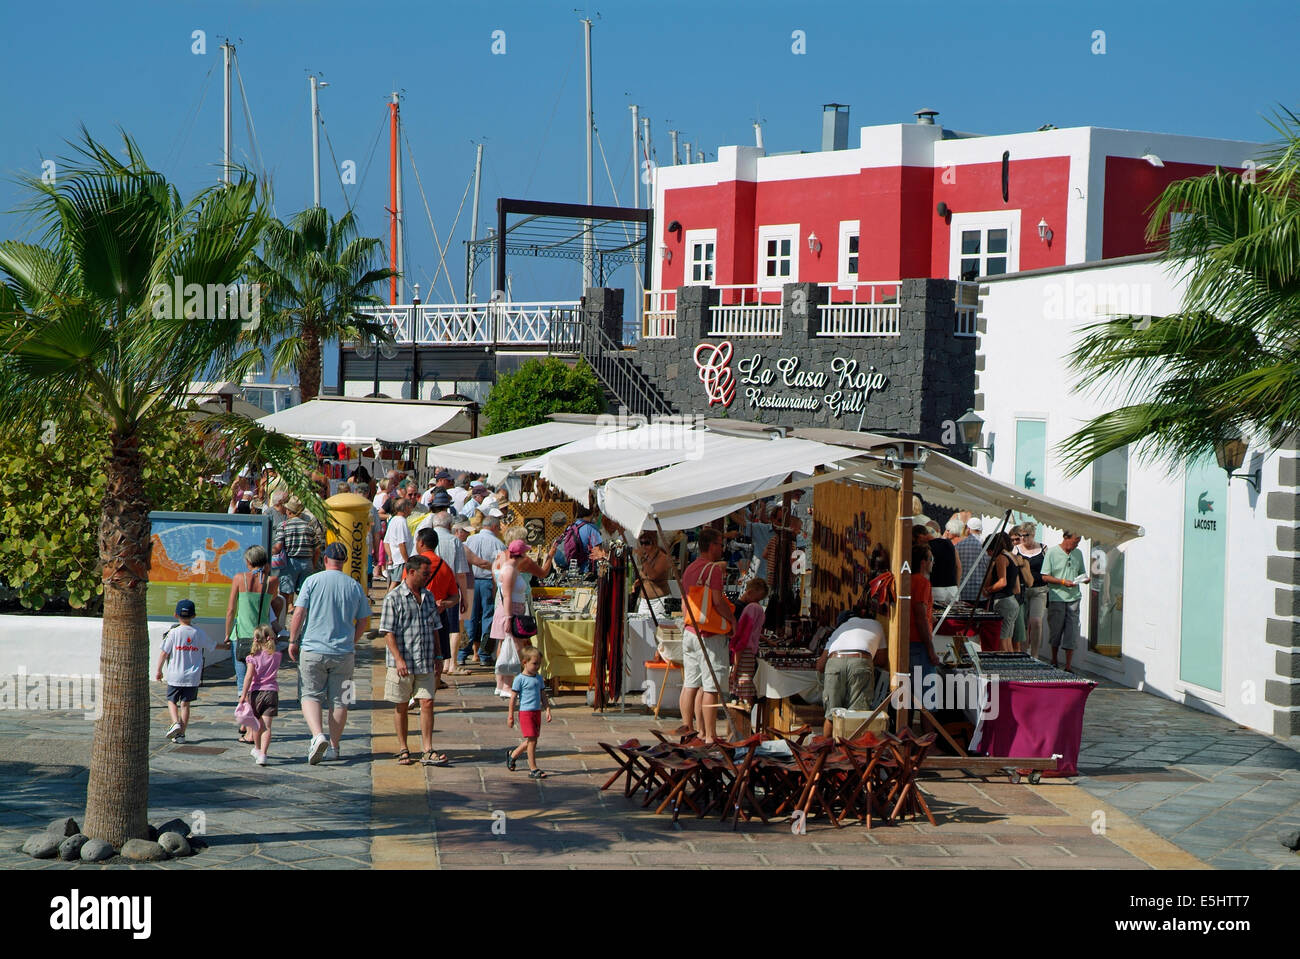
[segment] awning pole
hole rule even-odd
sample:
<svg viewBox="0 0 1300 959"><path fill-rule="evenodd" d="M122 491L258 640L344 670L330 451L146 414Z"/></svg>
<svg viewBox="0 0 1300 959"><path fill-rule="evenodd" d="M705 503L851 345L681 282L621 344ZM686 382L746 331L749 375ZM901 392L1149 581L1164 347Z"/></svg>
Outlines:
<svg viewBox="0 0 1300 959"><path fill-rule="evenodd" d="M896 525L894 564L897 602L893 619L895 628L891 630L890 666L893 677L891 688L897 688L900 676L908 676L910 672L910 660L911 604L910 600L913 467L910 456L901 465L899 512L899 521ZM896 710L895 729L899 732L909 725L911 702L916 697L913 689L907 703Z"/></svg>

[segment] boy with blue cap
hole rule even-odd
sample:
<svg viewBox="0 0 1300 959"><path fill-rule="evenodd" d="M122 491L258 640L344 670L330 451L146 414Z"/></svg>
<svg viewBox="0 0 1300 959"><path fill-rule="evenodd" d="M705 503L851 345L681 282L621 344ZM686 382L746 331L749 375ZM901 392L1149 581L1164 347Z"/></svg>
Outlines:
<svg viewBox="0 0 1300 959"><path fill-rule="evenodd" d="M200 629L191 625L197 609L191 599L182 599L177 603L175 614L179 623L169 629L163 639L155 679L167 682L167 705L172 723L166 734L166 738L176 743L184 743L190 712L190 703L196 699L204 664L204 653L218 648L229 649L231 645L229 638L217 644Z"/></svg>

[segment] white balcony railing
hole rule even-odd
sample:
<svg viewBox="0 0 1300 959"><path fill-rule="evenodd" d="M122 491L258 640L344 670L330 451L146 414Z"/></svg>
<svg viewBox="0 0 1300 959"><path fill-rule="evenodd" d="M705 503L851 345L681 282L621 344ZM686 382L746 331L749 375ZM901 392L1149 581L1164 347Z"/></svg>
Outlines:
<svg viewBox="0 0 1300 959"><path fill-rule="evenodd" d="M863 337L899 336L899 282L887 282L862 282L844 285L832 283L818 284L828 290L828 302L819 306L821 320L818 336Z"/></svg>
<svg viewBox="0 0 1300 959"><path fill-rule="evenodd" d="M976 336L978 331L977 320L979 309L979 283L958 282L955 299L955 328L954 332L956 336L971 337Z"/></svg>
<svg viewBox="0 0 1300 959"><path fill-rule="evenodd" d="M360 312L388 325L396 342L409 344L413 341L422 345L544 345L550 342L552 320L573 321L579 309L579 301L534 301L530 302L398 305L362 308Z"/></svg>
<svg viewBox="0 0 1300 959"><path fill-rule="evenodd" d="M673 288L672 289L647 290L644 295L644 303L642 316L641 335L642 339L674 339L677 334L677 320L676 309L677 291Z"/></svg>
<svg viewBox="0 0 1300 959"><path fill-rule="evenodd" d="M781 336L783 328L782 315L782 289L761 288L755 285L718 285L720 305L710 307L710 322L709 336Z"/></svg>

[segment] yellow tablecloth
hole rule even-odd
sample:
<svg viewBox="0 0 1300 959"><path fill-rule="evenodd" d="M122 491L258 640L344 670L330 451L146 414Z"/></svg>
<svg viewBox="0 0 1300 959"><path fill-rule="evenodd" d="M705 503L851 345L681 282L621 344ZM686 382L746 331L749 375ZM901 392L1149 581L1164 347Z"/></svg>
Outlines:
<svg viewBox="0 0 1300 959"><path fill-rule="evenodd" d="M588 685L594 649L595 618L539 618L537 639L543 658L543 674L545 678L567 683Z"/></svg>

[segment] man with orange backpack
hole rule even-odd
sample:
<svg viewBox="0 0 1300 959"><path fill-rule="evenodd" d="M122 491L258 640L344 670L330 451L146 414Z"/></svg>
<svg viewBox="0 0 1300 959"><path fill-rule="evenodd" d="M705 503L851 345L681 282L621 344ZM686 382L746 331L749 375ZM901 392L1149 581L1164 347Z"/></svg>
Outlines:
<svg viewBox="0 0 1300 959"><path fill-rule="evenodd" d="M728 638L735 625L735 613L724 592L726 565L723 559L725 540L719 530L707 526L699 532L699 558L687 567L682 577L682 586L686 594L684 602L683 686L679 701L683 724L677 731L681 736L696 733L695 719L697 696L702 710L703 737L707 743L716 741L717 709L727 688L729 655Z"/></svg>

